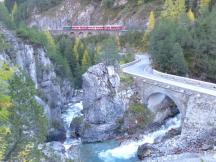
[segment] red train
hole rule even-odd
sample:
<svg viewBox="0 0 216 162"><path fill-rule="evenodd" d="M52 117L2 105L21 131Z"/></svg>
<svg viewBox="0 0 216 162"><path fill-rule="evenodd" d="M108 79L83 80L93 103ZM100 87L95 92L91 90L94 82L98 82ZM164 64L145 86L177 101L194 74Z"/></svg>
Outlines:
<svg viewBox="0 0 216 162"><path fill-rule="evenodd" d="M124 30L124 26L120 25L103 25L105 26L101 25L93 25L91 26L65 26L64 25L63 30L71 31L69 30L76 31L81 31L88 30L93 31L91 30L98 31L119 31Z"/></svg>

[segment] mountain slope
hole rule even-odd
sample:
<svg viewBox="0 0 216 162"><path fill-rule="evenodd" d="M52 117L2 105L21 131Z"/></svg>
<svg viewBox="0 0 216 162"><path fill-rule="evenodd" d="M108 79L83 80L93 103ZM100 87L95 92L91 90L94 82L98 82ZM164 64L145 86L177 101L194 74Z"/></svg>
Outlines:
<svg viewBox="0 0 216 162"><path fill-rule="evenodd" d="M71 24L75 25L110 24L123 24L129 27L138 28L140 29L145 28L148 16L151 10L155 11L157 16L158 11L160 11L162 6L163 1L159 0L154 0L138 5L136 1L121 0L119 1L115 0L112 7L108 7L102 4L102 2L98 1L84 2L83 0L64 0L61 4L42 13L37 12L33 13L29 21L29 26L36 26L40 27L44 29L57 29L62 28L63 25L71 25Z"/></svg>

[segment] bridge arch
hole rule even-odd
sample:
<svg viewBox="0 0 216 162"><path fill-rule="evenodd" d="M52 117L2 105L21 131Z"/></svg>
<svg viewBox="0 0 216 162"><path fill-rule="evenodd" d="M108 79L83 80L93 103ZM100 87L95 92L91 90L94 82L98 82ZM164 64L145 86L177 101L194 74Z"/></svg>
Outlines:
<svg viewBox="0 0 216 162"><path fill-rule="evenodd" d="M88 36L92 36L94 34L92 32L88 32Z"/></svg>
<svg viewBox="0 0 216 162"><path fill-rule="evenodd" d="M186 105L180 100L181 96L180 98L179 94L176 94L170 91L160 88L152 88L154 89L150 89L152 90L147 92L145 90L144 99L143 97L144 101L144 102L147 107L151 106L149 105L148 105L151 99L159 97L164 96L164 100L166 98L168 100L169 100L175 104L177 109L181 115L182 120L182 124L183 123L186 111ZM162 103L162 99L163 99L162 97L161 101ZM158 104L160 104L159 102ZM157 111L156 109L155 111Z"/></svg>
<svg viewBox="0 0 216 162"><path fill-rule="evenodd" d="M77 34L80 36L83 36L84 34L85 33L81 31Z"/></svg>
<svg viewBox="0 0 216 162"><path fill-rule="evenodd" d="M70 32L70 34L73 38L74 37L76 36L75 32L71 31L73 32Z"/></svg>

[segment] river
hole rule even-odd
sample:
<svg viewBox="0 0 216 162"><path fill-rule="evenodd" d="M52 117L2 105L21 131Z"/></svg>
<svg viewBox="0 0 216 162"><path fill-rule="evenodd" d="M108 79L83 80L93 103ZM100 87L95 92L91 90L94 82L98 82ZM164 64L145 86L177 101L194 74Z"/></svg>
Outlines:
<svg viewBox="0 0 216 162"><path fill-rule="evenodd" d="M181 116L179 115L173 118L168 119L165 123L165 124L161 126L161 128L156 131L153 132L146 135L142 135L139 140L131 140L125 141L121 144L120 141L113 140L100 143L84 144L82 144L80 139L74 139L70 138L70 132L69 128L71 122L75 117L83 115L81 112L83 108L82 106L82 102L78 103L69 105L67 110L62 114L62 117L65 123L65 127L67 131L67 138L65 142L64 143L65 149L67 150L72 146L74 145L79 146L79 150L80 160L82 162L134 162L139 161L136 156L137 150L140 144L141 145L147 143L154 143L154 140L163 137L168 131L172 129L179 128L181 125Z"/></svg>

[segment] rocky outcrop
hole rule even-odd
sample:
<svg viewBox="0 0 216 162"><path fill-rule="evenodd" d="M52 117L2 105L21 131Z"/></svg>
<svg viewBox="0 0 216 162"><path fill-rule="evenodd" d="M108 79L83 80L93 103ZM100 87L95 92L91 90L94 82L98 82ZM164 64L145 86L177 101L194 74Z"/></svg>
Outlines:
<svg viewBox="0 0 216 162"><path fill-rule="evenodd" d="M65 149L64 145L62 143L58 142L48 142L50 143L40 144L38 147L39 150L41 150L44 156L41 160L40 158L40 162L60 162L58 161L65 162L72 161L77 158L78 154L78 149L76 148L70 149L69 151Z"/></svg>
<svg viewBox="0 0 216 162"><path fill-rule="evenodd" d="M61 29L65 25L87 25L96 24L94 25L103 24L124 24L128 26L128 27L132 27L138 29L145 28L148 21L147 19L150 11L143 10L143 12L137 13L135 9L128 5L128 0L114 0L113 6L113 10L108 8L108 7L103 5L103 1L91 1L83 3L81 0L64 0L61 4L54 8L52 8L45 12L44 13L34 12L29 20L29 26L36 26L43 29L53 30L57 29ZM116 9L121 8L121 11ZM131 7L131 10L127 9L129 8ZM113 14L109 13L113 12Z"/></svg>
<svg viewBox="0 0 216 162"><path fill-rule="evenodd" d="M91 142L102 141L111 138L115 137L115 130L117 126L116 122L118 118L122 118L124 111L124 107L122 102L117 92L120 84L120 80L118 74L114 71L114 67L110 66L108 67L101 63L90 68L83 76L83 92L84 90L83 99L83 103L84 123L83 130L81 136L83 142Z"/></svg>
<svg viewBox="0 0 216 162"><path fill-rule="evenodd" d="M151 154L154 149L150 144L145 144L140 146L139 146L138 150L137 155L140 160L144 160L144 158L151 156Z"/></svg>
<svg viewBox="0 0 216 162"><path fill-rule="evenodd" d="M11 46L5 52L0 54L0 59L5 62L9 63L9 64L17 66L19 70L25 71L31 78L35 84L36 89L40 92L40 98L35 97L39 104L43 106L51 127L58 128L63 126L61 118L61 109L63 105L70 101L73 96L73 88L70 84L70 82L65 79L58 77L55 71L55 68L51 61L47 56L46 51L41 47L35 47L29 43L22 40L18 38L10 31L0 26L0 32L4 35L6 42Z"/></svg>

